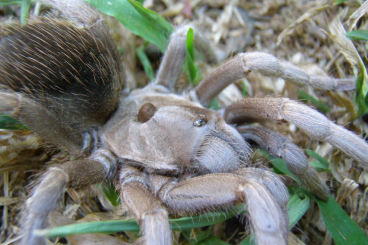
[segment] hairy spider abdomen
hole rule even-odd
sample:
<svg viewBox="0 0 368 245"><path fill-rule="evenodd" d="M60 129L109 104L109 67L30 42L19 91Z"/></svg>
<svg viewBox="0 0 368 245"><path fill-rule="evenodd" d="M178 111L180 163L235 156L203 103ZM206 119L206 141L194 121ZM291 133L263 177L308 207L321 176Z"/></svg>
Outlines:
<svg viewBox="0 0 368 245"><path fill-rule="evenodd" d="M46 18L40 19L32 18L26 27L10 26L4 31L0 30L0 71L0 83L15 92L19 92L39 101L42 105L58 114L60 120L75 128L79 128L82 123L84 129L105 123L115 110L122 88L123 82L119 56L115 44L107 30L104 22L99 22L90 27L83 28L63 19L50 19Z"/></svg>

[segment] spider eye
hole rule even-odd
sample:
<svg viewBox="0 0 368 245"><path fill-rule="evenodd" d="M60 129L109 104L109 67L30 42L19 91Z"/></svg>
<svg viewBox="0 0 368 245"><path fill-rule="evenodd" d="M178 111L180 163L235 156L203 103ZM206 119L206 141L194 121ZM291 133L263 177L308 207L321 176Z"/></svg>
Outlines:
<svg viewBox="0 0 368 245"><path fill-rule="evenodd" d="M208 121L206 116L202 114L199 114L199 118L195 121L194 121L193 125L197 127L201 127L205 125L207 122Z"/></svg>

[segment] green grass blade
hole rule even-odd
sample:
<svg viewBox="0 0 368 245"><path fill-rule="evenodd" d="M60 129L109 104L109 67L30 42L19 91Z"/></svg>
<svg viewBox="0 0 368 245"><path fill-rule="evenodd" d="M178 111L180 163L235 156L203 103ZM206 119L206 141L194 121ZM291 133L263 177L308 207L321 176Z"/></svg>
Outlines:
<svg viewBox="0 0 368 245"><path fill-rule="evenodd" d="M18 5L22 3L24 1L22 0L0 0L0 6L11 5Z"/></svg>
<svg viewBox="0 0 368 245"><path fill-rule="evenodd" d="M14 119L8 115L3 114L1 115L0 116L0 129L17 130L29 130L28 128L18 121Z"/></svg>
<svg viewBox="0 0 368 245"><path fill-rule="evenodd" d="M217 97L215 97L210 103L208 107L209 108L216 111L220 109L220 105Z"/></svg>
<svg viewBox="0 0 368 245"><path fill-rule="evenodd" d="M242 94L244 98L247 97L248 93L247 90L247 86L245 82L243 82L242 85Z"/></svg>
<svg viewBox="0 0 368 245"><path fill-rule="evenodd" d="M335 0L333 4L335 5L339 5L347 1L348 0Z"/></svg>
<svg viewBox="0 0 368 245"><path fill-rule="evenodd" d="M49 229L39 230L36 233L41 236L50 237L55 237L60 236L62 237L70 235L92 233L105 233L109 234L117 232L126 231L132 231L139 232L139 227L138 223L134 220L125 220L123 221L107 221L84 223L68 225ZM233 207L226 212L212 212L204 214L199 216L179 218L180 219L171 219L170 221L171 229L180 231L181 230L189 229L207 226L222 222L230 218L231 218L245 210L243 204L240 204Z"/></svg>
<svg viewBox="0 0 368 245"><path fill-rule="evenodd" d="M304 195L303 199L301 198L296 194L291 197L287 206L289 215L289 229L293 228L296 224L307 211L309 209L310 205L310 198L308 195Z"/></svg>
<svg viewBox="0 0 368 245"><path fill-rule="evenodd" d="M295 175L291 173L287 167L287 165L283 159L271 156L268 152L264 150L260 150L260 151L272 164L276 169L282 173L283 173L289 176L293 179L299 184L300 184L300 182L299 178L295 176Z"/></svg>
<svg viewBox="0 0 368 245"><path fill-rule="evenodd" d="M191 245L214 245L212 244L221 245L229 245L229 244L212 235L211 236L212 229L213 231L213 226L211 226L211 227L204 231L196 229L186 230L182 230L182 235L188 240Z"/></svg>
<svg viewBox="0 0 368 245"><path fill-rule="evenodd" d="M362 115L367 112L368 105L366 99L367 94L368 96L367 90L367 86L365 80L365 73L366 73L364 65L360 65L359 73L356 80L356 86L357 84L356 90L355 103L357 104L358 108L358 116Z"/></svg>
<svg viewBox="0 0 368 245"><path fill-rule="evenodd" d="M169 22L162 17L156 13L150 10L143 7L141 3L135 1L129 0L111 0L107 1L89 0L84 0L90 3L106 15L113 16L119 20L122 24L135 34L140 36L144 39L158 46L162 52L166 49L168 42L170 34L173 32L173 28Z"/></svg>
<svg viewBox="0 0 368 245"><path fill-rule="evenodd" d="M336 245L368 245L368 238L362 230L346 213L339 205L331 195L329 201L325 202L313 197L318 205L324 221L329 232L334 240Z"/></svg>
<svg viewBox="0 0 368 245"><path fill-rule="evenodd" d="M194 32L192 28L189 28L186 39L186 51L185 68L189 81L196 87L197 83L198 70L195 64L195 57L194 38Z"/></svg>
<svg viewBox="0 0 368 245"><path fill-rule="evenodd" d="M222 212L212 212L201 215L200 216L186 217L178 219L170 219L171 227L174 230L180 230L189 229L207 226L219 223L224 221L235 216L236 215L245 211L244 205L242 203L231 208L230 210Z"/></svg>
<svg viewBox="0 0 368 245"><path fill-rule="evenodd" d="M317 110L325 114L326 113L330 111L330 110L329 106L320 101L314 97L303 91L299 90L298 91L298 100L304 101L308 101L314 105L315 107L316 105Z"/></svg>
<svg viewBox="0 0 368 245"><path fill-rule="evenodd" d="M21 9L21 18L20 16L21 21L21 25L24 26L27 24L28 16L29 18L29 13L31 5L31 0L22 0Z"/></svg>
<svg viewBox="0 0 368 245"><path fill-rule="evenodd" d="M326 172L330 171L330 170L329 166L327 169L324 164L320 164L322 163L320 162L313 161L308 163L318 171L316 172Z"/></svg>
<svg viewBox="0 0 368 245"><path fill-rule="evenodd" d="M315 152L309 149L306 150L306 151L308 155L318 160L318 162L317 164L313 162L310 163L313 167L318 168L324 170L328 170L330 169L329 165L330 166L329 162L324 158Z"/></svg>
<svg viewBox="0 0 368 245"><path fill-rule="evenodd" d="M137 232L141 229L138 224L135 220L114 221L105 221L85 223L75 224L57 227L49 229L37 230L35 233L40 236L51 237L55 237L59 236L63 237L71 235L79 234L94 233L104 233L108 234L117 232L126 231L132 231Z"/></svg>
<svg viewBox="0 0 368 245"><path fill-rule="evenodd" d="M147 56L145 52L144 51L146 45L143 45L137 49L137 55L143 67L146 74L150 79L152 82L155 78L155 73Z"/></svg>
<svg viewBox="0 0 368 245"><path fill-rule="evenodd" d="M194 32L192 28L189 28L186 39L186 53L187 63L186 61L188 71L189 73L189 78L191 83L195 83L194 82L196 75L196 68L194 62L195 58L194 53Z"/></svg>
<svg viewBox="0 0 368 245"><path fill-rule="evenodd" d="M229 245L229 244L217 238L212 235L209 236L209 237L196 243L196 245Z"/></svg>
<svg viewBox="0 0 368 245"><path fill-rule="evenodd" d="M96 187L100 189L105 195L105 197L109 200L112 205L116 207L122 204L120 198L119 193L116 189L112 182L105 181L105 182L97 184L96 183Z"/></svg>
<svg viewBox="0 0 368 245"><path fill-rule="evenodd" d="M182 234L192 245L196 245L200 242L207 239L210 235L213 229L213 225L207 229L203 231L199 229L192 229L182 230Z"/></svg>
<svg viewBox="0 0 368 245"><path fill-rule="evenodd" d="M351 31L346 33L346 37L347 37L351 40L355 41L356 40L363 40L368 41L368 30L357 30L355 31Z"/></svg>
<svg viewBox="0 0 368 245"><path fill-rule="evenodd" d="M254 245L254 240L252 235L251 235L247 237L243 240L242 241L240 244L241 245Z"/></svg>

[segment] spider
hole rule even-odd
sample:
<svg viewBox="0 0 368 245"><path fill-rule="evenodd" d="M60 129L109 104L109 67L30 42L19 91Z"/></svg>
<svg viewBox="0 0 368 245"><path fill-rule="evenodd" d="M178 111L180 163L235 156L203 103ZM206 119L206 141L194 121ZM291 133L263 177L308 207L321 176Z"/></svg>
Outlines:
<svg viewBox="0 0 368 245"><path fill-rule="evenodd" d="M225 87L251 72L257 71L266 76L278 76L298 84L307 84L328 90L348 90L354 88L354 81L347 79L336 79L328 77L309 76L302 70L265 53L241 53L221 64L202 80L199 85L186 94L175 94L175 85L183 63L187 26L179 28L173 33L163 58L155 81L143 88L127 92L124 88L124 80L117 50L107 28L98 11L82 1L68 0L48 0L63 13L65 17L57 19L32 19L26 27L8 27L0 30L0 82L2 90L0 94L0 111L9 114L50 142L74 155L77 159L49 168L41 178L27 202L27 215L23 228L24 235L20 244L45 244L45 239L34 234L35 229L46 228L48 215L57 208L58 200L68 188L80 188L109 179L113 180L123 203L139 222L143 233L143 241L147 244L173 244L167 214L198 213L208 210L226 208L238 203L246 203L251 226L257 244L287 244L288 220L286 209L288 194L286 187L278 176L268 170L250 167L250 155L252 151L247 141L252 141L273 155L283 157L290 171L299 177L304 186L323 200L327 200L329 191L314 169L308 165L306 157L300 149L285 137L261 126L250 126L245 124L270 120L291 122L303 130L314 139L326 141L350 155L363 164L368 164L368 146L360 137L328 120L325 116L305 105L286 98L246 98L229 106L221 113L205 108ZM203 39L197 32L195 44L210 57L214 57L207 45L203 45Z"/></svg>

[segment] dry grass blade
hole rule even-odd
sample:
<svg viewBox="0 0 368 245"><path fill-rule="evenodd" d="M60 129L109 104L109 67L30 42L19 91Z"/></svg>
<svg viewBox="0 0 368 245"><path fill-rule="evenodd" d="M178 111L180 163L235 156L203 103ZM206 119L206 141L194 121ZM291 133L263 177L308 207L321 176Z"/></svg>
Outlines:
<svg viewBox="0 0 368 245"><path fill-rule="evenodd" d="M11 205L23 200L25 199L21 197L0 197L0 206Z"/></svg>
<svg viewBox="0 0 368 245"><path fill-rule="evenodd" d="M366 1L350 16L347 22L349 26L349 31L353 29L356 25L359 20L364 14L368 12L368 2Z"/></svg>
<svg viewBox="0 0 368 245"><path fill-rule="evenodd" d="M305 21L307 21L314 17L316 15L320 13L324 10L328 8L330 6L327 4L325 5L316 7L311 9L301 16L294 22L282 31L281 35L280 33L277 39L276 45L279 46L283 39L285 37L291 34L296 26L304 22Z"/></svg>
<svg viewBox="0 0 368 245"><path fill-rule="evenodd" d="M331 23L330 22L329 29L330 33L327 32L323 30L322 31L328 35L338 46L340 51L350 63L354 66L358 65L363 64L363 62L360 57L354 45L351 40L350 40L345 36L346 32L342 24L341 19L342 17L346 15L347 9L345 9L345 10L335 17Z"/></svg>
<svg viewBox="0 0 368 245"><path fill-rule="evenodd" d="M358 106L358 115L365 113L367 109L367 94L368 90L367 81L368 77L366 69L364 63L361 58L359 54L352 41L346 37L346 32L340 20L347 14L348 8L346 8L335 17L329 26L330 34L324 31L338 46L339 50L350 63L354 67L358 69L357 74L357 81L356 96L355 100Z"/></svg>

